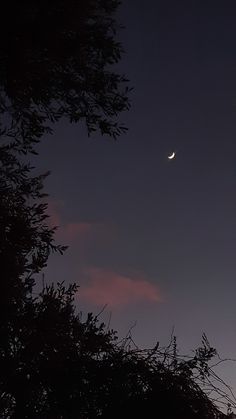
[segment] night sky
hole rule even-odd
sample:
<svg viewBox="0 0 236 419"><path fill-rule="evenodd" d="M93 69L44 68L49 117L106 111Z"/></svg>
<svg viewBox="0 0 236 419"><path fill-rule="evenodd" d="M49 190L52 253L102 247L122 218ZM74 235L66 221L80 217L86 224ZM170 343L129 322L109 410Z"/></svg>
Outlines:
<svg viewBox="0 0 236 419"><path fill-rule="evenodd" d="M128 76L134 89L131 94L131 110L119 117L130 130L116 142L96 134L88 139L84 124L75 126L63 121L57 126L53 136L45 138L38 149L39 155L36 164L39 171L52 170L46 184L52 225L59 225L57 240L70 246L64 256L51 256L45 275L45 281L79 282L80 288L76 301L80 310L98 312L107 304L101 317L123 337L136 322L132 332L133 338L140 347L153 347L157 340L167 345L173 326L181 351L188 351L200 344L203 331L222 355L236 358L236 280L236 24L236 2L231 0L211 1L148 1L129 0L122 5L118 18L126 27L119 36L126 52L117 69ZM236 364L226 367L226 379L236 387ZM174 151L177 157L170 161L167 156Z"/></svg>

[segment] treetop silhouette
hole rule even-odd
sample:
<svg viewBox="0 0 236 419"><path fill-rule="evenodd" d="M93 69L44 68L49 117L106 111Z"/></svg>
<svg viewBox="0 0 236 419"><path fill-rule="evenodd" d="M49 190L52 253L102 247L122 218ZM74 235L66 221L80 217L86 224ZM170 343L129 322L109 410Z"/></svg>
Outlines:
<svg viewBox="0 0 236 419"><path fill-rule="evenodd" d="M127 95L128 90L126 77L113 71L114 66L121 58L122 48L116 37L119 26L115 19L115 13L119 4L119 0L70 0L66 1L58 0L47 1L25 0L20 2L16 0L10 0L3 3L1 8L2 24L0 30L0 98L1 126L3 133L31 148L33 141L37 141L43 134L52 130L48 125L48 121L53 123L66 116L72 122L85 121L89 133L98 130L102 133L115 137L127 129L119 123L117 119L119 113L129 108ZM9 124L6 130L6 119Z"/></svg>
<svg viewBox="0 0 236 419"><path fill-rule="evenodd" d="M117 122L118 114L129 107L125 77L113 72L112 68L120 59L122 48L115 38L118 25L114 17L119 0L21 0L8 0L1 5L0 50L0 188L0 265L1 272L0 291L0 417L6 419L83 419L133 417L160 417L164 419L217 419L224 417L201 387L197 378L208 380L210 376L208 362L216 354L204 338L202 346L191 359L180 359L177 355L176 341L172 341L168 348L162 349L157 346L153 350L141 351L129 346L129 340L118 342L115 332L106 329L96 316L89 314L83 322L75 307L74 297L79 295L78 287L72 284L67 288L62 284L44 286L39 294L34 294L35 277L46 265L50 253L56 251L63 253L65 248L54 243L54 230L47 225L47 206L44 202L43 183L46 175L33 176L31 167L20 159L19 153L33 152L35 143L47 132L51 132L52 126L47 126L65 116L72 122L84 120L90 133L97 129L102 133L116 137L126 129Z"/></svg>

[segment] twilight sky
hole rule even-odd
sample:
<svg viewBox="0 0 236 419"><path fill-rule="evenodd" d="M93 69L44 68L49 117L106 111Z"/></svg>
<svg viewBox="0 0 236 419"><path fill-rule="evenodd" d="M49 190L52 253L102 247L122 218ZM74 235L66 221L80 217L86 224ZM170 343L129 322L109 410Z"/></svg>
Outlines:
<svg viewBox="0 0 236 419"><path fill-rule="evenodd" d="M52 173L45 186L51 197L49 208L52 223L60 226L57 236L60 241L70 246L64 257L52 256L46 271L46 280L78 282L80 286L77 302L83 312L92 311L97 314L106 303L106 308L101 318L106 321L123 336L136 321L137 325L131 332L138 346L151 347L159 340L161 344L167 344L173 325L182 351L192 349L200 343L202 332L206 333L211 343L224 355L236 358L236 261L236 14L235 0L187 1L128 0L120 9L119 19L127 28L119 35L126 51L118 70L127 74L134 89L131 95L131 111L120 116L130 130L116 142L103 138L97 133L88 139L83 125L73 126L65 122L58 125L53 136L45 139L39 148L37 167L42 171L50 169ZM226 367L226 379L236 387L236 364ZM169 161L167 157L173 150L177 152L175 160Z"/></svg>

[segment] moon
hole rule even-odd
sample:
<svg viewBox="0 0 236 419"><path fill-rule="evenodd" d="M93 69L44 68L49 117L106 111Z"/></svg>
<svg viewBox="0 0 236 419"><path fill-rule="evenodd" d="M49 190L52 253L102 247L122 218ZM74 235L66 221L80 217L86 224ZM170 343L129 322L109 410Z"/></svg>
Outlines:
<svg viewBox="0 0 236 419"><path fill-rule="evenodd" d="M171 160L175 157L176 153L174 151L172 154L168 155L168 159Z"/></svg>

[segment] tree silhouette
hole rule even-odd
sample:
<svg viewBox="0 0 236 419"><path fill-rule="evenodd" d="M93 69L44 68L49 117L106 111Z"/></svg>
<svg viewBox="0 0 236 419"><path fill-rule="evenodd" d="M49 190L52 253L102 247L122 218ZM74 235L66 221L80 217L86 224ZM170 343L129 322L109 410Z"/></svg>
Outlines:
<svg viewBox="0 0 236 419"><path fill-rule="evenodd" d="M207 363L215 353L205 340L202 349L197 351L193 359L185 361L177 359L175 345L163 352L157 348L151 351L145 352L130 349L125 342L119 344L113 331L108 331L91 313L84 322L77 313L73 302L74 294L80 291L72 284L67 290L63 284L46 286L37 298L33 293L35 276L46 265L50 251L63 252L64 248L53 244L53 230L47 226L45 211L47 206L40 201L44 196L42 189L44 179L46 175L33 177L30 167L19 161L17 154L11 146L1 146L0 151L1 160L0 175L0 264L1 268L0 301L0 417L13 419L24 418L43 418L47 419L72 418L116 418L126 415L141 417L145 415L152 417L154 409L161 418L177 418L215 419L221 417L217 409L198 384L193 373L195 369L198 375L206 377L209 371Z"/></svg>
<svg viewBox="0 0 236 419"><path fill-rule="evenodd" d="M28 301L20 317L19 322L20 327L17 342L14 349L11 362L14 366L10 372L8 371L4 394L7 395L8 406L4 408L9 410L9 400L11 400L11 418L39 418L96 417L97 412L96 393L92 393L92 383L96 373L96 363L101 354L112 349L112 332L103 332L103 325L97 325L94 317L90 314L83 324L75 314L72 302L72 297L77 287L71 285L68 289L59 284L55 289L53 285L45 288L37 300Z"/></svg>
<svg viewBox="0 0 236 419"><path fill-rule="evenodd" d="M50 252L55 251L63 252L64 246L55 245L53 238L53 230L46 225L46 205L39 201L44 195L42 191L43 181L46 175L32 177L30 166L20 161L13 147L3 144L0 148L0 264L1 271L0 292L0 385L2 393L1 403L8 401L5 395L10 377L14 375L17 369L16 362L18 350L22 345L20 337L23 330L28 324L25 318L25 313L32 304L33 300L32 293L35 280L34 276L45 266Z"/></svg>
<svg viewBox="0 0 236 419"><path fill-rule="evenodd" d="M85 120L89 133L98 129L103 134L111 135L115 137L126 129L116 121L118 114L129 107L127 96L128 90L125 77L112 71L112 67L121 59L122 47L115 37L119 26L115 19L115 13L119 4L119 0L53 0L49 2L45 0L26 0L19 2L15 0L9 0L3 4L1 9L2 23L0 30L0 101L1 125L3 133L11 138L30 148L35 141L52 128L48 126L48 121L52 123L65 116L72 122ZM6 119L9 125L6 130Z"/></svg>
<svg viewBox="0 0 236 419"><path fill-rule="evenodd" d="M34 144L46 133L53 129L49 125L66 116L72 123L85 119L89 133L98 128L102 134L117 136L125 129L115 120L119 113L128 108L127 91L125 77L112 71L112 65L119 61L122 49L115 37L118 27L114 15L119 2L115 0L45 1L19 1L10 1L1 6L2 24L0 30L0 173L0 262L1 272L0 295L0 386L1 396L0 401L1 417L46 417L49 410L51 416L60 417L67 405L65 400L60 402L58 375L62 374L70 360L74 366L77 354L76 349L77 341L73 348L74 353L67 353L72 346L73 339L65 332L70 329L70 315L63 312L63 299L68 294L59 287L56 291L49 287L38 301L33 298L34 277L47 263L48 255L53 251L63 252L64 248L55 244L53 237L54 230L47 226L46 204L41 200L44 196L42 189L45 175L33 176L31 167L20 159L20 153L34 152ZM55 323L64 332L54 331ZM50 359L51 370L46 373L49 366L46 359ZM52 366L60 361L59 370ZM86 327L94 322L89 318ZM56 356L54 349L64 356ZM92 336L99 338L99 331ZM77 333L81 326L77 321ZM66 338L67 348L62 343ZM41 356L37 357L39 347Z"/></svg>
<svg viewBox="0 0 236 419"><path fill-rule="evenodd" d="M127 91L124 77L112 72L111 67L119 61L122 50L115 38L118 27L114 16L119 0L55 0L25 1L7 0L1 8L2 23L0 29L0 134L1 138L0 153L0 264L1 271L0 292L0 417L14 419L82 419L130 417L144 417L214 419L222 416L211 400L202 390L193 372L205 379L209 374L208 362L215 353L205 342L192 359L182 360L177 358L175 344L164 350L139 351L128 346L126 341L118 342L115 332L110 331L90 313L84 322L75 310L74 297L80 292L75 284L67 288L62 284L45 286L39 295L34 294L35 276L46 266L49 254L55 251L63 253L65 247L54 244L53 231L47 224L46 205L44 201L43 183L46 175L34 176L31 167L21 159L20 153L34 152L34 144L52 128L47 126L65 116L73 123L85 119L89 133L98 128L103 134L117 136L125 129L115 120L119 113L128 108Z"/></svg>
<svg viewBox="0 0 236 419"><path fill-rule="evenodd" d="M202 390L194 377L194 370L204 378L209 373L208 362L214 355L214 350L206 345L199 349L191 359L185 360L176 358L174 344L163 350L156 348L151 351L141 351L131 348L124 342L117 342L116 335L113 331L106 331L105 325L99 323L97 317L90 314L84 322L76 312L73 302L74 295L78 287L71 285L67 290L62 283L56 286L46 286L36 300L28 301L18 320L19 327L17 336L11 350L11 361L6 364L6 381L1 383L1 400L0 411L1 417L20 418L82 418L117 418L129 416L138 418L149 417L159 417L169 419L220 419L224 417Z"/></svg>

